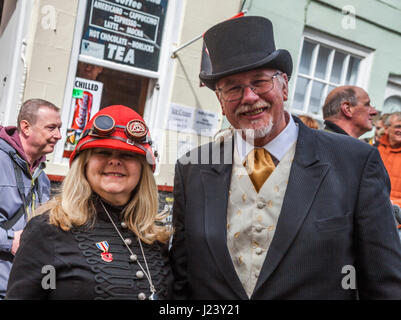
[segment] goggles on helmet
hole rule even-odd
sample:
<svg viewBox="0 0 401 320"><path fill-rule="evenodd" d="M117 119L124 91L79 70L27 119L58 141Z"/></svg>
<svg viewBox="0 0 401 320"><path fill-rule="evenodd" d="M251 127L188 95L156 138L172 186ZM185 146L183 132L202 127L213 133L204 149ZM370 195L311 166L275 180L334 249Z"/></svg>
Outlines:
<svg viewBox="0 0 401 320"><path fill-rule="evenodd" d="M91 136L99 138L111 138L112 133L117 129L123 129L125 133L129 140L125 141L131 145L133 141L143 144L147 144L151 145L152 141L148 139L148 129L146 125L143 121L138 119L134 119L129 121L126 126L116 125L114 120L111 116L107 115L99 115L94 118L93 123L91 128L84 131L80 139L82 139L87 136Z"/></svg>
<svg viewBox="0 0 401 320"><path fill-rule="evenodd" d="M92 148L107 148L133 152L145 156L148 162L151 166L154 173L156 166L157 151L152 149L152 143L149 130L141 116L131 108L121 105L113 105L104 108L94 115L92 119L87 123L83 132L73 152L70 157L70 166L81 150Z"/></svg>

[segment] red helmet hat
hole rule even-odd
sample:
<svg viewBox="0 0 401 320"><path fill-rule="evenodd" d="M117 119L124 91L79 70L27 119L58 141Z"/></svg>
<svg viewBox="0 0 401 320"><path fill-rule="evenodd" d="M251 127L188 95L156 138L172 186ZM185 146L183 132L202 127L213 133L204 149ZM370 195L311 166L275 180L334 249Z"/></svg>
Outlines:
<svg viewBox="0 0 401 320"><path fill-rule="evenodd" d="M120 105L114 105L102 109L92 117L85 127L81 137L70 158L70 166L79 153L85 149L96 148L107 148L133 152L145 156L154 173L155 170L155 157L151 147L151 141L149 131L142 117L132 109L128 107Z"/></svg>

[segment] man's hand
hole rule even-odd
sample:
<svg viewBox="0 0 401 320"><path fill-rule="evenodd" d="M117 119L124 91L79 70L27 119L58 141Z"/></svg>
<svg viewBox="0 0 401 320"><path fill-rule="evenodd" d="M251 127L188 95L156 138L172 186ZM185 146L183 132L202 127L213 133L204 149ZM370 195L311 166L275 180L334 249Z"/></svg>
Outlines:
<svg viewBox="0 0 401 320"><path fill-rule="evenodd" d="M14 237L11 249L11 254L15 256L16 253L19 247L20 243L20 238L23 231L24 230L20 230L18 231L14 231Z"/></svg>

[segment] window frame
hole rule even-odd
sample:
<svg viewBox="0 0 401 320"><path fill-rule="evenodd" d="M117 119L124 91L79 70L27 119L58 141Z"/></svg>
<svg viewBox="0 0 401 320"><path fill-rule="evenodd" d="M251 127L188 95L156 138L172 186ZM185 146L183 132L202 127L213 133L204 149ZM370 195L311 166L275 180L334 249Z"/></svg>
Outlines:
<svg viewBox="0 0 401 320"><path fill-rule="evenodd" d="M386 85L383 102L381 105L382 105L381 112L384 113L388 112L388 111L385 104L386 100L392 97L396 97L400 99L401 99L401 76L394 75L390 74Z"/></svg>
<svg viewBox="0 0 401 320"><path fill-rule="evenodd" d="M303 109L302 110L294 108L295 91L299 77L310 80L316 80L321 83L325 84L322 96L326 98L329 86L339 86L337 84L330 82L330 79L317 79L314 75L317 57L318 48L322 45L331 49L327 66L326 73L328 75L330 74L333 66L335 52L340 52L346 55L341 77L341 85L345 84L350 57L353 56L360 59L359 69L355 85L365 89L367 88L369 81L369 76L372 65L374 52L372 49L341 39L311 28L305 28L300 44L299 55L296 68L295 79L291 96L291 102L290 111L295 114L301 115L303 114L311 116L317 120L323 121L321 108L319 114L315 114L308 111L311 96L312 86L312 81L307 86L305 96ZM311 70L310 76L299 72L302 52L305 40L318 45L313 50L311 63L313 70Z"/></svg>

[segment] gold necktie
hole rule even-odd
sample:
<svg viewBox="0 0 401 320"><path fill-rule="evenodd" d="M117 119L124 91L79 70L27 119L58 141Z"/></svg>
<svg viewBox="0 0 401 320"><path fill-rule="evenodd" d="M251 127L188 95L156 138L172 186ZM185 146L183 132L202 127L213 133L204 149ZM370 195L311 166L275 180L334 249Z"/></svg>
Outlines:
<svg viewBox="0 0 401 320"><path fill-rule="evenodd" d="M275 165L269 153L266 149L262 148L254 148L248 155L246 161L246 167L250 178L253 183L256 190L258 192L275 168Z"/></svg>

